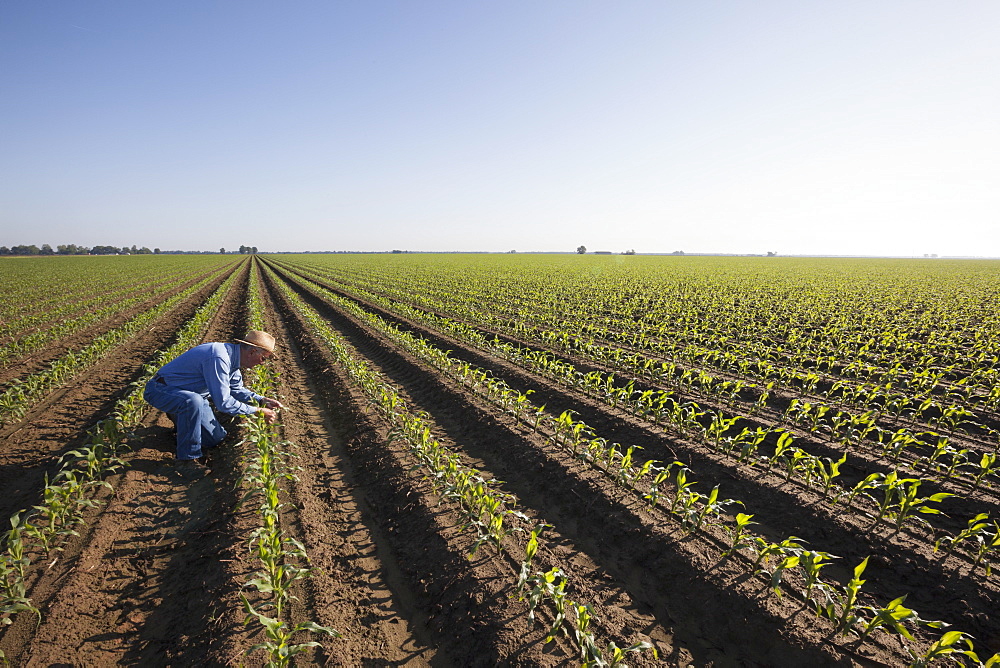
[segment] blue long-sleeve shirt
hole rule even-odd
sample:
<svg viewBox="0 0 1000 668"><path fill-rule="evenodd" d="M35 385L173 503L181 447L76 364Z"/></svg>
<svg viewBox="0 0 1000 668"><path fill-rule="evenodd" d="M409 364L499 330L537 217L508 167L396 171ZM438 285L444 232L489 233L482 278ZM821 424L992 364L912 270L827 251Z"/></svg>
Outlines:
<svg viewBox="0 0 1000 668"><path fill-rule="evenodd" d="M209 396L217 410L227 414L251 414L257 412L257 408L248 403L261 401L265 398L244 387L240 364L240 344L215 342L198 345L183 353L162 367L158 374L169 386Z"/></svg>

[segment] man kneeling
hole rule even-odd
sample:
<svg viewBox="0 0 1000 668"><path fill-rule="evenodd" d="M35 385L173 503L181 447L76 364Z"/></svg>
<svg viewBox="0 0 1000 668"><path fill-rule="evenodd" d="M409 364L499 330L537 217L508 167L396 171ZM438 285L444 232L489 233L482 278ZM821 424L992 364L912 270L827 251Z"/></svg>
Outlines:
<svg viewBox="0 0 1000 668"><path fill-rule="evenodd" d="M143 397L149 404L165 412L174 420L177 430L176 459L189 462L198 467L206 466L203 458L209 449L219 444L227 433L216 417L212 405L220 412L231 415L262 413L269 424L277 419L277 410L284 407L278 400L266 398L244 387L241 369L251 369L274 355L275 338L263 331L250 331L244 339L236 339L234 343L205 343L190 349L162 367L146 385Z"/></svg>

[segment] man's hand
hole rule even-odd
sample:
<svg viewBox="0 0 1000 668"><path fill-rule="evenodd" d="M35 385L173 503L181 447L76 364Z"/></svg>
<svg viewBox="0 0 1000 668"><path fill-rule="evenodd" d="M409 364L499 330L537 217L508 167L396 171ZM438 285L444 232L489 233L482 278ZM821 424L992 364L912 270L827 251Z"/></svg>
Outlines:
<svg viewBox="0 0 1000 668"><path fill-rule="evenodd" d="M261 407L258 412L263 413L265 420L268 424L274 424L278 417L277 413L276 411L266 407Z"/></svg>
<svg viewBox="0 0 1000 668"><path fill-rule="evenodd" d="M267 398L263 399L264 406L270 409L275 410L279 409L284 408L283 404L279 401L275 399Z"/></svg>

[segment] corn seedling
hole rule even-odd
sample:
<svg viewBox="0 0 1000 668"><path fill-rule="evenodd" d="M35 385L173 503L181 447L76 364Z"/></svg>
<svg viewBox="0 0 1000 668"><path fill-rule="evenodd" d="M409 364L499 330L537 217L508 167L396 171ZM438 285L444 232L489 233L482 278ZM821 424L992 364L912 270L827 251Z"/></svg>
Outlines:
<svg viewBox="0 0 1000 668"><path fill-rule="evenodd" d="M829 598L827 603L817 605L817 613L829 619L835 623L837 632L844 636L853 631L856 625L863 620L861 606L857 603L861 588L866 581L860 578L868 563L868 556L854 568L852 579L845 585L843 592L828 592Z"/></svg>
<svg viewBox="0 0 1000 668"><path fill-rule="evenodd" d="M973 643L970 636L966 633L958 631L947 631L922 654L918 654L907 646L907 650L912 660L908 668L928 668L938 660L943 660L954 663L964 665L964 659L970 659L977 665L989 666L996 663L996 656L985 664L980 664L979 658L974 651Z"/></svg>
<svg viewBox="0 0 1000 668"><path fill-rule="evenodd" d="M753 548L754 544L752 539L747 532L748 527L755 524L752 520L753 514L738 513L735 518L735 525L731 528L723 524L723 528L728 535L730 540L729 546L721 555L722 558L726 558L738 553L739 550L747 548Z"/></svg>

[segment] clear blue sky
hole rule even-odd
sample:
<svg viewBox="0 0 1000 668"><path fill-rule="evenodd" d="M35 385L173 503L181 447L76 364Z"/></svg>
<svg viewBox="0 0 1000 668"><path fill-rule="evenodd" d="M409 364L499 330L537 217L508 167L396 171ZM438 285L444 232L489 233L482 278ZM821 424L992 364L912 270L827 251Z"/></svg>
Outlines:
<svg viewBox="0 0 1000 668"><path fill-rule="evenodd" d="M591 250L666 252L1000 256L1000 3L995 0L573 1L171 1L9 0L0 4L0 245L68 243L209 250L246 244L265 250L571 251L583 243Z"/></svg>

